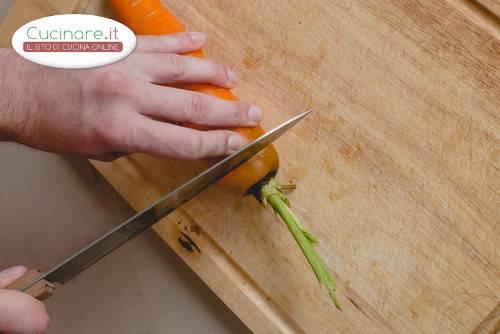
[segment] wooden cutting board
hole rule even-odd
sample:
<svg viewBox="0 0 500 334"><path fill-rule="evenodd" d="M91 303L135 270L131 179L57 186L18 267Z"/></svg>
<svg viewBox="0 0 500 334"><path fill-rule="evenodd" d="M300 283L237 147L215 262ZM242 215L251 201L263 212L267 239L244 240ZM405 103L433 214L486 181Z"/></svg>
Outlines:
<svg viewBox="0 0 500 334"><path fill-rule="evenodd" d="M500 299L500 165L499 161L500 57L500 6L493 0L403 1L292 1L168 0L168 7L191 29L209 33L206 51L211 58L235 68L242 81L234 91L239 97L259 103L266 111L263 124L267 129L312 106L317 111L275 144L281 156L280 182L296 182L299 188L289 195L298 218L320 239L319 250L338 282L338 294L344 310L336 311L319 285L285 226L269 210L261 207L253 198L234 197L213 186L155 226L155 230L254 332L363 333L470 333L482 322L484 332L498 331L498 312L494 310ZM137 211L202 170L200 163L176 162L139 154L108 163L92 163ZM95 0L86 9L86 13L111 16L103 0ZM74 1L63 12L83 10L82 1Z"/></svg>

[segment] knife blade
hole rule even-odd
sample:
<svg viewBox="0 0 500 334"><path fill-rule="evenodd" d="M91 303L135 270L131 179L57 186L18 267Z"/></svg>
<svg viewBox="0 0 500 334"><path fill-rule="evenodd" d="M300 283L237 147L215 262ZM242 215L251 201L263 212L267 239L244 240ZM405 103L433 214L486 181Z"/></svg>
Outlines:
<svg viewBox="0 0 500 334"><path fill-rule="evenodd" d="M64 284L78 275L86 269L131 239L144 231L166 216L171 212L245 162L268 145L313 111L310 109L305 112L296 116L261 136L238 151L220 161L214 165L158 200L142 211L112 229L51 269L31 280L19 290L24 291L29 289L39 282L58 283Z"/></svg>

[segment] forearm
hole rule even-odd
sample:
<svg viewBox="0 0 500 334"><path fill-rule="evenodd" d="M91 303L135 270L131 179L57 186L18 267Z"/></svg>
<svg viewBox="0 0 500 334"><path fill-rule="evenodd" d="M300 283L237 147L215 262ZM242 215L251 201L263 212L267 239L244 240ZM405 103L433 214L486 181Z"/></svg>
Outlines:
<svg viewBox="0 0 500 334"><path fill-rule="evenodd" d="M73 151L76 146L66 139L72 135L77 137L83 129L79 112L70 113L81 110L82 98L81 82L74 79L76 71L71 71L49 68L32 63L20 57L11 49L0 49L0 141L13 141L39 149L57 152Z"/></svg>
<svg viewBox="0 0 500 334"><path fill-rule="evenodd" d="M19 58L12 49L5 49L1 48L0 51L0 141L8 141L15 140L16 136L24 122L28 108L26 101L22 99L24 89L22 86L25 79L19 71Z"/></svg>

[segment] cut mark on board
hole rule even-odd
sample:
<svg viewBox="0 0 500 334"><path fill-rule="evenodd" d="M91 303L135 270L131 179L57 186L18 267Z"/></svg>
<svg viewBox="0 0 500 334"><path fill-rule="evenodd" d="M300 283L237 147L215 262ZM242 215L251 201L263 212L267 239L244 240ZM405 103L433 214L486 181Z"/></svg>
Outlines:
<svg viewBox="0 0 500 334"><path fill-rule="evenodd" d="M182 247L190 252L194 252L195 250L201 253L201 251L199 247L197 245L186 233L182 232L180 232L180 235L178 239L177 239L179 243L180 243Z"/></svg>

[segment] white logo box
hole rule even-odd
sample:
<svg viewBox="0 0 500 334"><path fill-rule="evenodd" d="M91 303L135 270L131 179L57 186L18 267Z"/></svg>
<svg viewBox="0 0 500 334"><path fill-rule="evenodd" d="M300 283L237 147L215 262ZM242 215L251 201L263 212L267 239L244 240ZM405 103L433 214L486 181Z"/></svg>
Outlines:
<svg viewBox="0 0 500 334"><path fill-rule="evenodd" d="M28 60L38 64L56 68L77 69L98 67L116 62L126 57L136 48L136 37L132 31L124 25L111 19L92 15L72 14L45 17L29 22L18 29L14 34L12 40L13 47L18 54Z"/></svg>

